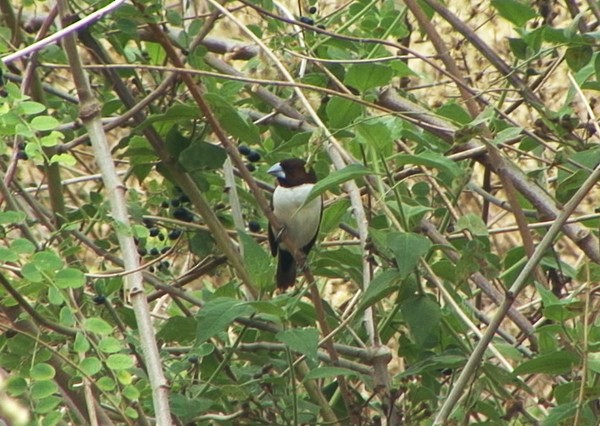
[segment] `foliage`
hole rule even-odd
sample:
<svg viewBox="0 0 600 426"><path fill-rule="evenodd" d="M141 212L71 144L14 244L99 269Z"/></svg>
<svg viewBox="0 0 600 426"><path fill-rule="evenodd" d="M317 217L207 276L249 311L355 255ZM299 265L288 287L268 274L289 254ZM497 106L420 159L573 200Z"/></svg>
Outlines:
<svg viewBox="0 0 600 426"><path fill-rule="evenodd" d="M168 407L173 424L455 424L597 425L600 367L596 290L600 263L594 184L600 156L595 108L600 82L600 63L594 47L600 13L594 4L493 0L477 4L431 0L290 3L289 7L269 0L200 2L189 9L159 0L125 2L91 24L66 31L65 44L50 44L35 52L6 59L59 29L42 2L0 0L0 54L4 59L0 128L1 193L0 232L0 367L5 373L0 398L19 402L12 409L0 405L0 415L17 424L130 424L161 424L159 407ZM274 262L265 243L271 178L266 171L274 163L288 157L307 157L320 179L311 197L326 197L318 248L312 252L295 289L282 293L273 288ZM74 18L60 12L64 27L116 2L69 2ZM78 69L66 41L75 36L85 73ZM116 175L126 188L126 207L113 197ZM126 281L142 270L143 292ZM102 155L101 136L107 133L111 158ZM551 224L570 219L552 235ZM149 323L157 341L143 334ZM131 254L141 265L130 270ZM88 78L92 91L81 92ZM129 221L118 214L125 207Z"/></svg>

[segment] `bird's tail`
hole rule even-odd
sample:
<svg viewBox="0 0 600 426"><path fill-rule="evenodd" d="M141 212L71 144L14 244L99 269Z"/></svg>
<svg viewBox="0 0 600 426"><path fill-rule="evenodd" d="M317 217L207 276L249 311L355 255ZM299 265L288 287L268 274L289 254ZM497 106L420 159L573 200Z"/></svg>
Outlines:
<svg viewBox="0 0 600 426"><path fill-rule="evenodd" d="M287 251L279 249L279 251L276 278L277 287L282 290L284 290L294 285L296 280L296 263L291 253Z"/></svg>

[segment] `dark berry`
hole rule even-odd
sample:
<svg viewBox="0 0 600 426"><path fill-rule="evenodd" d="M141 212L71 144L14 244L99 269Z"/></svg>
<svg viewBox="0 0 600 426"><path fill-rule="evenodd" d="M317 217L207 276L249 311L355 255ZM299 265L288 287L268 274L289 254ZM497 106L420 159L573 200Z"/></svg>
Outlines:
<svg viewBox="0 0 600 426"><path fill-rule="evenodd" d="M156 237L160 232L158 228L154 227L149 229L149 234L151 237Z"/></svg>
<svg viewBox="0 0 600 426"><path fill-rule="evenodd" d="M169 231L168 238L171 240L175 240L179 238L181 236L182 232L181 230L176 229Z"/></svg>
<svg viewBox="0 0 600 426"><path fill-rule="evenodd" d="M97 305L101 305L105 303L106 303L106 297L103 295L97 295L91 300Z"/></svg>
<svg viewBox="0 0 600 426"><path fill-rule="evenodd" d="M315 14L317 12L317 8L315 6L311 6L310 8L309 6L308 12L312 14Z"/></svg>
<svg viewBox="0 0 600 426"><path fill-rule="evenodd" d="M253 172L257 169L256 168L253 164L249 163L246 163L245 165L249 172Z"/></svg>
<svg viewBox="0 0 600 426"><path fill-rule="evenodd" d="M299 21L305 24L310 25L314 25L314 20L308 17L305 17L303 16L299 18Z"/></svg>
<svg viewBox="0 0 600 426"><path fill-rule="evenodd" d="M256 162L260 161L261 157L260 153L256 151L252 151L247 157L250 162Z"/></svg>
<svg viewBox="0 0 600 426"><path fill-rule="evenodd" d="M160 253L158 249L156 248L152 248L150 251L150 255L154 256L158 256Z"/></svg>
<svg viewBox="0 0 600 426"><path fill-rule="evenodd" d="M190 201L189 197L185 194L183 194L179 197L179 201L182 203L189 203Z"/></svg>
<svg viewBox="0 0 600 426"><path fill-rule="evenodd" d="M196 364L200 361L199 360L198 356L197 356L193 355L195 356L191 356L188 358L188 362L192 364Z"/></svg>
<svg viewBox="0 0 600 426"><path fill-rule="evenodd" d="M170 251L171 247L167 246L165 248L164 246L161 250L161 254L164 254Z"/></svg>
<svg viewBox="0 0 600 426"><path fill-rule="evenodd" d="M169 269L170 265L171 264L167 261L162 261L158 266L159 270L165 270Z"/></svg>
<svg viewBox="0 0 600 426"><path fill-rule="evenodd" d="M164 241L165 239L165 235L163 233L159 233L157 237L158 237L159 241Z"/></svg>
<svg viewBox="0 0 600 426"><path fill-rule="evenodd" d="M17 158L20 160L27 160L29 159L28 154L23 151L18 151L17 154Z"/></svg>
<svg viewBox="0 0 600 426"><path fill-rule="evenodd" d="M173 211L173 216L175 219L180 220L186 222L192 222L194 219L194 215L188 210L184 208L180 207Z"/></svg>
<svg viewBox="0 0 600 426"><path fill-rule="evenodd" d="M179 199L172 199L170 202L171 206L175 207L179 207L181 203Z"/></svg>
<svg viewBox="0 0 600 426"><path fill-rule="evenodd" d="M139 247L137 250L137 251L140 256L144 256L147 255L148 252L147 251L145 248Z"/></svg>
<svg viewBox="0 0 600 426"><path fill-rule="evenodd" d="M241 154L245 156L249 155L252 151L248 146L244 145L240 145L239 147L238 145L238 152Z"/></svg>
<svg viewBox="0 0 600 426"><path fill-rule="evenodd" d="M155 271L154 267L152 266L151 265L148 269L150 273L154 273Z"/></svg>
<svg viewBox="0 0 600 426"><path fill-rule="evenodd" d="M162 202L161 205L162 208L168 208L170 205L169 201L166 200Z"/></svg>
<svg viewBox="0 0 600 426"><path fill-rule="evenodd" d="M256 221L252 220L248 222L248 229L252 232L260 232L261 228L260 224Z"/></svg>
<svg viewBox="0 0 600 426"><path fill-rule="evenodd" d="M18 145L18 149L21 150L25 150L26 146L26 143L24 142L19 142Z"/></svg>
<svg viewBox="0 0 600 426"><path fill-rule="evenodd" d="M148 219L144 219L143 222L145 226L145 227L150 228L154 227L154 224L152 220Z"/></svg>
<svg viewBox="0 0 600 426"><path fill-rule="evenodd" d="M324 30L326 29L325 25L320 24L316 26L318 27L317 28Z"/></svg>

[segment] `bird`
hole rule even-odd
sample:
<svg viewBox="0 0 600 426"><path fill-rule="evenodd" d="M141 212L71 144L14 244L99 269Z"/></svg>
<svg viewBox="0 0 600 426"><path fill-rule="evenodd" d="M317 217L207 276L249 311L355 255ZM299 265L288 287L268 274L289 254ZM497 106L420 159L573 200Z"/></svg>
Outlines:
<svg viewBox="0 0 600 426"><path fill-rule="evenodd" d="M314 245L317 238L322 216L323 204L321 196L313 199L304 205L317 180L317 176L312 168L308 168L304 160L297 158L290 158L281 161L270 167L267 172L276 178L278 184L273 193L271 204L274 215L283 227L281 233L286 235L295 247L307 255ZM278 256L276 276L277 289L285 290L296 283L296 262L290 250L281 240L281 235L277 235L270 223L268 230L268 238L272 256Z"/></svg>

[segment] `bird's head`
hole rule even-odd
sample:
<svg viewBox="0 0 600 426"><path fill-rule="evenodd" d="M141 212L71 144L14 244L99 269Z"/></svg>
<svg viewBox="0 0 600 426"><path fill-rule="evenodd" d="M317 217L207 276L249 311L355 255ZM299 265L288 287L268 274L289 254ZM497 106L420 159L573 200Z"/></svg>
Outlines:
<svg viewBox="0 0 600 426"><path fill-rule="evenodd" d="M312 168L307 170L307 165L304 160L297 158L292 158L283 160L275 164L266 171L268 173L276 177L280 185L286 187L291 187L309 183L315 184L317 180L316 174Z"/></svg>

